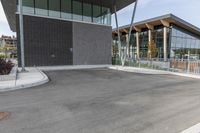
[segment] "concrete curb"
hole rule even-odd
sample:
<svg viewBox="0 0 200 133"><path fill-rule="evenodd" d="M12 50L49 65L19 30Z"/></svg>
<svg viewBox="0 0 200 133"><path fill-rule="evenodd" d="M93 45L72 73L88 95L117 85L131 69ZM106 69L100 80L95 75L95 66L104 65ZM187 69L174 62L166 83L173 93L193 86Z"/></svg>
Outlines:
<svg viewBox="0 0 200 133"><path fill-rule="evenodd" d="M112 66L113 65L109 65L105 64L106 65L81 65L67 66L49 66L51 67L47 66L41 67L36 67L40 70L45 71L55 71L70 70L75 70L88 69L92 69L103 68L107 68Z"/></svg>
<svg viewBox="0 0 200 133"><path fill-rule="evenodd" d="M200 133L200 123L198 124L197 124L179 133Z"/></svg>
<svg viewBox="0 0 200 133"><path fill-rule="evenodd" d="M200 79L200 75L191 74L183 73L169 72L169 74L176 75L177 76L188 77L189 78Z"/></svg>
<svg viewBox="0 0 200 133"><path fill-rule="evenodd" d="M157 75L156 74L160 75L167 74L179 76L185 77L189 78L200 79L200 75L190 74L186 73L182 73L172 72L160 70L156 70L141 68L132 67L128 67L124 66L126 67L118 66L110 66L112 67L107 67L110 69L122 71L129 72L137 73L146 74L153 74Z"/></svg>
<svg viewBox="0 0 200 133"><path fill-rule="evenodd" d="M130 67L115 66L110 66L112 67L107 67L110 69L122 71L129 72L139 73L146 74L156 74L154 75L161 74L169 74L169 72L165 71L155 70L142 68Z"/></svg>
<svg viewBox="0 0 200 133"><path fill-rule="evenodd" d="M19 67L15 66L14 66L11 71L10 74L6 75L0 75L0 81L8 81L15 80L17 75L17 68Z"/></svg>
<svg viewBox="0 0 200 133"><path fill-rule="evenodd" d="M45 83L49 82L49 78L44 73L38 69L37 69L40 74L42 75L42 79L29 83L25 84L21 84L13 86L6 87L2 88L0 88L0 92L14 91L15 90L24 89L33 87L45 84ZM13 82L15 82L14 80Z"/></svg>

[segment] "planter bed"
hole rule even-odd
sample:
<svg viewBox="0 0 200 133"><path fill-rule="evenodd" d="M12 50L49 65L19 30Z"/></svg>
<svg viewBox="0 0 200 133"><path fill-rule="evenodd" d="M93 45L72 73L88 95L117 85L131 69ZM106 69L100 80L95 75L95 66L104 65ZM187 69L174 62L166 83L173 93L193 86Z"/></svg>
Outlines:
<svg viewBox="0 0 200 133"><path fill-rule="evenodd" d="M10 73L7 75L0 75L0 81L6 81L15 80L17 75L17 68L19 68L15 65L12 69Z"/></svg>

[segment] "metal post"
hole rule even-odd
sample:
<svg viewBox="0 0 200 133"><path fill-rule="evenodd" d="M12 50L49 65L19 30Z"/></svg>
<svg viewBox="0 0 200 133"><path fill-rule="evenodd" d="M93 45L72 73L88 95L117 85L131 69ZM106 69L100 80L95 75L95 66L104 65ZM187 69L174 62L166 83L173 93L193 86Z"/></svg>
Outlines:
<svg viewBox="0 0 200 133"><path fill-rule="evenodd" d="M134 7L131 21L129 33L128 40L127 48L128 46L127 50L129 50L130 43L131 33L133 28L134 22L133 24L135 17L136 12L138 1L139 0L136 0ZM128 53L129 53L129 52L128 51Z"/></svg>
<svg viewBox="0 0 200 133"><path fill-rule="evenodd" d="M187 72L190 73L190 50L188 50L188 61Z"/></svg>
<svg viewBox="0 0 200 133"><path fill-rule="evenodd" d="M119 27L118 23L117 12L116 5L114 5L115 16L116 26L118 34L118 46L119 58L121 58L121 41Z"/></svg>
<svg viewBox="0 0 200 133"><path fill-rule="evenodd" d="M141 59L140 58L140 52L139 39L139 32L136 32L136 40L137 54L137 60ZM135 58L135 57L134 56L134 58Z"/></svg>
<svg viewBox="0 0 200 133"><path fill-rule="evenodd" d="M25 68L25 64L24 49L24 36L23 21L23 13L22 0L18 0L19 10L19 20L20 28L19 26L20 30L20 46L21 50L20 48L21 52L21 63L22 71L21 69L22 72L26 71Z"/></svg>
<svg viewBox="0 0 200 133"><path fill-rule="evenodd" d="M164 58L164 62L168 61L167 60L167 27L164 27L164 32L163 30L164 33L163 34L164 38L163 36L164 40L163 39L164 43L163 41L164 44L163 48Z"/></svg>

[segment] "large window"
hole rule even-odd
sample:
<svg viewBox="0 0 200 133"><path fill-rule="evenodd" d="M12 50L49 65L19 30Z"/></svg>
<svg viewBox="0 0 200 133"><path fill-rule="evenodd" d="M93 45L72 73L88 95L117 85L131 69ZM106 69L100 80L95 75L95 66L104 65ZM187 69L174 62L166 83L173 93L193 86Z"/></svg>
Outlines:
<svg viewBox="0 0 200 133"><path fill-rule="evenodd" d="M183 59L188 59L188 57L193 60L199 60L200 58L200 48L199 46L200 42L200 38L197 37L186 31L184 31L179 28L175 26L172 26L172 30L171 45L171 52L170 56L171 58L180 59L185 60Z"/></svg>
<svg viewBox="0 0 200 133"><path fill-rule="evenodd" d="M65 19L72 19L72 13L71 9L72 5L71 0L61 0L61 17Z"/></svg>
<svg viewBox="0 0 200 133"><path fill-rule="evenodd" d="M101 10L101 6L95 5L93 7L93 22L95 23L102 24L102 19Z"/></svg>
<svg viewBox="0 0 200 133"><path fill-rule="evenodd" d="M30 15L33 14L41 16L49 16L55 18L60 18L68 20L81 21L89 23L93 23L107 25L111 25L111 15L110 8L104 7L99 5L95 5L91 3L84 3L83 1L77 0L23 0L23 12Z"/></svg>
<svg viewBox="0 0 200 133"><path fill-rule="evenodd" d="M23 5L23 12L29 13L33 14L34 12L34 0L24 0L22 1Z"/></svg>
<svg viewBox="0 0 200 133"><path fill-rule="evenodd" d="M110 9L105 7L102 7L102 23L105 24L110 25L111 24L111 20L110 22L111 19L110 17L111 17Z"/></svg>
<svg viewBox="0 0 200 133"><path fill-rule="evenodd" d="M83 17L82 16L82 2L77 1L73 0L73 20L83 21L82 20Z"/></svg>
<svg viewBox="0 0 200 133"><path fill-rule="evenodd" d="M140 57L146 59L148 56L148 31L146 30L142 32L141 31L139 39L140 43Z"/></svg>
<svg viewBox="0 0 200 133"><path fill-rule="evenodd" d="M48 13L47 6L48 8L47 4L48 4L47 0L35 0L35 13L39 15L43 15L47 16L48 14Z"/></svg>
<svg viewBox="0 0 200 133"><path fill-rule="evenodd" d="M92 22L92 5L91 4L83 3L83 21L88 22Z"/></svg>
<svg viewBox="0 0 200 133"><path fill-rule="evenodd" d="M49 0L49 16L56 17L60 17L61 13L60 15L60 0Z"/></svg>

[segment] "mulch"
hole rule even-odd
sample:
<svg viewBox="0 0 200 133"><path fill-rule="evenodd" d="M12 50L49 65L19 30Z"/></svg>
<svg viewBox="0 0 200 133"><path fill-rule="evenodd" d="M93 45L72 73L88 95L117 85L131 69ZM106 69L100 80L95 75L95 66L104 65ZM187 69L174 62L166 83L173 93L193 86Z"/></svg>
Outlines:
<svg viewBox="0 0 200 133"><path fill-rule="evenodd" d="M8 112L0 112L0 121L7 119L11 114Z"/></svg>

